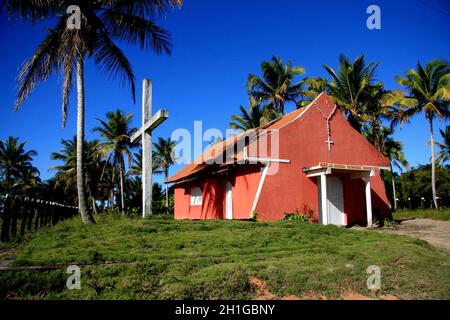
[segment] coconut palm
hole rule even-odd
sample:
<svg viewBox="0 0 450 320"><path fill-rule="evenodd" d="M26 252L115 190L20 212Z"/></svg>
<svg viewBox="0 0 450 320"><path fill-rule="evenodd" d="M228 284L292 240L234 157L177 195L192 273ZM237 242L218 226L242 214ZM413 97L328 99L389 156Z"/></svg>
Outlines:
<svg viewBox="0 0 450 320"><path fill-rule="evenodd" d="M137 145L131 142L130 138L136 130L136 128L131 128L130 125L134 115L130 113L125 114L122 110L117 110L114 112L106 112L106 122L98 118L96 119L101 125L92 129L92 131L100 134L100 135L105 141L100 143L101 148L105 154L108 154L108 161L111 165L113 169L113 177L118 176L119 181L121 210L123 211L125 207L124 198L124 190L125 162L125 156L127 156L130 167L133 158L132 149Z"/></svg>
<svg viewBox="0 0 450 320"><path fill-rule="evenodd" d="M303 67L293 66L289 60L285 65L280 58L272 57L271 61L266 61L262 62L261 67L262 77L252 74L248 75L247 87L249 95L253 96L258 103L265 103L269 109L270 108L280 114L284 114L286 102L292 102L297 105L298 99L302 96L303 92L302 88L303 82L302 80L295 82L295 77L304 74L305 71Z"/></svg>
<svg viewBox="0 0 450 320"><path fill-rule="evenodd" d="M364 55L359 56L352 63L347 56L341 55L339 69L337 73L331 66L323 65L331 78L331 82L324 84L327 90L337 104L345 114L352 127L361 132L364 121L361 116L364 114L368 97L373 89L375 72L379 64L370 63L366 65L364 59Z"/></svg>
<svg viewBox="0 0 450 320"><path fill-rule="evenodd" d="M329 88L329 82L330 82L329 78L315 77L309 77L304 79L304 86L305 88L303 92L303 99L298 102L298 106L304 107L311 103L320 93L325 92L330 95Z"/></svg>
<svg viewBox="0 0 450 320"><path fill-rule="evenodd" d="M0 177L3 182L3 189L5 192L9 192L13 191L15 184L21 180L24 175L30 176L35 176L37 171L32 164L32 160L38 153L34 150L30 150L26 151L25 148L27 142L19 142L19 138L10 136L4 141L0 141Z"/></svg>
<svg viewBox="0 0 450 320"><path fill-rule="evenodd" d="M250 129L257 128L267 122L271 120L270 118L266 118L268 112L271 112L267 108L261 107L261 103L256 102L256 100L252 97L250 97L250 106L248 112L244 106L240 106L241 115L233 115L229 124L231 128L239 130L246 131Z"/></svg>
<svg viewBox="0 0 450 320"><path fill-rule="evenodd" d="M373 139L372 143L379 151L383 152L382 148L383 140L386 134L390 135L393 133L393 129L395 125L395 120L400 110L397 104L404 96L403 90L386 90L380 82L379 84L373 85L367 92L367 97L364 106L364 111L360 113L360 120L368 124L373 132ZM386 120L393 121L392 129L390 133L381 131L386 129L382 127L382 120Z"/></svg>
<svg viewBox="0 0 450 320"><path fill-rule="evenodd" d="M59 71L63 74L62 102L63 128L65 124L69 99L74 73L76 74L77 96L77 138L77 184L79 207L82 221L86 223L93 223L94 219L88 210L85 195L85 185L83 169L83 153L85 112L84 81L84 63L87 58L92 58L97 66L111 76L117 76L130 83L133 99L135 95L135 78L131 65L120 48L114 43L113 39L126 42L132 45L138 44L141 49L152 49L157 53L171 53L170 34L156 24L154 19L166 13L175 5L181 6L182 0L136 0L132 1L106 0L91 1L71 0L52 1L48 0L14 1L0 0L0 9L7 11L10 17L29 19L33 21L57 17L56 26L48 30L47 34L39 45L32 57L27 60L18 75L19 88L15 104L17 110L39 82L43 82L53 74ZM74 5L79 8L79 14L80 28L73 28L67 24L72 13L67 14L65 10Z"/></svg>
<svg viewBox="0 0 450 320"><path fill-rule="evenodd" d="M66 194L70 194L74 193L74 186L76 185L77 175L77 138L75 135L71 140L61 139L62 149L58 152L54 152L49 156L53 160L58 160L64 163L49 168L50 171L56 171L55 178L55 187L62 186ZM87 191L92 202L94 211L95 211L95 201L98 194L98 185L100 181L100 176L102 171L103 165L102 161L104 154L101 149L99 140L93 140L82 143L84 147L83 152L84 173L85 175L84 179Z"/></svg>
<svg viewBox="0 0 450 320"><path fill-rule="evenodd" d="M14 184L12 189L14 193L28 194L30 195L34 193L39 188L41 183L40 174L39 170L32 166L30 167L24 167L21 171L19 179Z"/></svg>
<svg viewBox="0 0 450 320"><path fill-rule="evenodd" d="M436 142L436 143L440 149L438 153L438 159L437 157L438 162L442 164L442 165L450 160L450 126L446 126L445 131L441 130L440 128L440 133L442 137L443 141L444 142Z"/></svg>
<svg viewBox="0 0 450 320"><path fill-rule="evenodd" d="M433 127L435 117L439 120L450 117L449 107L450 101L450 64L441 60L432 60L424 68L419 62L416 69L412 69L406 72L405 77L396 77L397 82L401 85L406 87L410 95L398 102L408 108L399 113L398 119L403 123L409 121L415 114L424 113L429 125L430 134L431 156L431 178L433 202L437 210L439 208L436 196L436 179L435 175L436 169L436 164L435 145Z"/></svg>
<svg viewBox="0 0 450 320"><path fill-rule="evenodd" d="M399 141L393 139L392 136L395 130L391 127L387 127L381 126L375 131L373 126L365 124L363 131L363 134L373 145L378 139L379 143L379 150L388 158L390 162L391 176L392 187L393 191L394 205L394 209L397 209L396 199L396 195L395 176L393 170L394 167L401 171L405 169L409 170L410 166L408 162L405 158L403 150L403 144ZM375 137L376 134L379 137Z"/></svg>
<svg viewBox="0 0 450 320"><path fill-rule="evenodd" d="M159 137L158 142L153 144L155 151L153 154L153 168L155 173L160 173L164 174L165 181L167 180L169 175L169 167L175 163L174 153L175 143L170 138L166 139ZM166 213L169 213L169 194L168 185L169 184L165 183Z"/></svg>

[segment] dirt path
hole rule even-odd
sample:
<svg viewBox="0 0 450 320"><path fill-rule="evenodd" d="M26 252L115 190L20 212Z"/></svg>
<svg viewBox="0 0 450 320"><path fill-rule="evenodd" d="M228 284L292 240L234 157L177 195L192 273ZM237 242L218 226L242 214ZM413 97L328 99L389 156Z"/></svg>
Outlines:
<svg viewBox="0 0 450 320"><path fill-rule="evenodd" d="M388 228L384 228L380 230L380 232L389 233L395 233L399 234L406 235L424 240L435 246L448 249L450 250L450 221L445 221L426 219L409 219L405 220L402 220L400 224L395 228L392 229Z"/></svg>

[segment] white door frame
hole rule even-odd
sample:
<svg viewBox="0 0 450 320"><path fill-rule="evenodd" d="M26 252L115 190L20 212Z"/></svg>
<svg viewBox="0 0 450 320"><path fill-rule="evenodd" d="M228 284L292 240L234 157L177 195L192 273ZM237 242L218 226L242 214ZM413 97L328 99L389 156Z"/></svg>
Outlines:
<svg viewBox="0 0 450 320"><path fill-rule="evenodd" d="M317 183L318 187L319 221L319 223L326 225L330 224L329 209L328 190L328 181L327 177L329 171L324 171L318 174L318 179ZM345 225L345 219L343 214L342 221L342 225ZM342 189L342 196L344 199L343 190ZM344 215L344 207L342 212Z"/></svg>
<svg viewBox="0 0 450 320"><path fill-rule="evenodd" d="M345 225L345 220L344 197L343 180L339 177L334 176L329 178L327 182L327 187L330 187L330 184L332 180L336 181L337 182L339 186L338 199L342 207L338 208L331 200L330 202L330 195L328 191L327 192L327 203L328 223L331 223L331 221L335 220L335 224L341 226ZM338 216L337 219L332 219L337 217L330 216L334 213L332 211L333 206Z"/></svg>
<svg viewBox="0 0 450 320"><path fill-rule="evenodd" d="M229 220L233 219L233 210L232 191L232 186L231 182L227 180L226 183L226 188L225 205L225 209L226 219L230 219Z"/></svg>

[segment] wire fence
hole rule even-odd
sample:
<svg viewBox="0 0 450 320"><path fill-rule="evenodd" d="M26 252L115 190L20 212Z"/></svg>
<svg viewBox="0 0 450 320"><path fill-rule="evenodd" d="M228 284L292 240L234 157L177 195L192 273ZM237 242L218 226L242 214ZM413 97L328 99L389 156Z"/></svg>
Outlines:
<svg viewBox="0 0 450 320"><path fill-rule="evenodd" d="M60 221L70 218L77 215L78 211L77 207L50 201L28 197L7 195L0 195L0 221L1 227L0 240L4 242L13 241L21 241L28 234L35 232L42 227L55 225Z"/></svg>

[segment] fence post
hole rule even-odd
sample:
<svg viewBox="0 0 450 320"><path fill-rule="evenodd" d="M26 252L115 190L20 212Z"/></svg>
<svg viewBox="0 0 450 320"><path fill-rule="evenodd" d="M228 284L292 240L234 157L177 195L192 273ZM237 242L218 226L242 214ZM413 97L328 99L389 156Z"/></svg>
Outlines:
<svg viewBox="0 0 450 320"><path fill-rule="evenodd" d="M10 226L11 212L11 199L10 195L7 194L5 198L4 210L3 221L1 231L1 235L0 237L2 241L8 241L9 239Z"/></svg>

